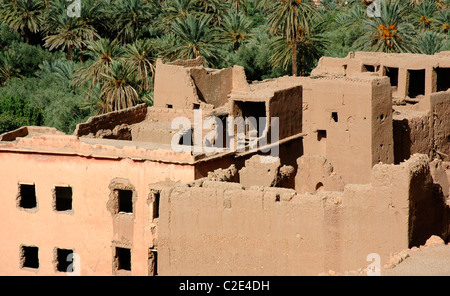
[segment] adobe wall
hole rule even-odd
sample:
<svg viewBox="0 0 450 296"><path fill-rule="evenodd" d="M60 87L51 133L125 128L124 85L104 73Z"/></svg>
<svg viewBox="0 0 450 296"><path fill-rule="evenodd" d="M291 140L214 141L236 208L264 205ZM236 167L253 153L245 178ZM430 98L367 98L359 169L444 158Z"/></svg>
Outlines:
<svg viewBox="0 0 450 296"><path fill-rule="evenodd" d="M200 107L217 108L228 103L229 94L234 91L248 91L249 89L244 70L241 66L236 66L219 70L206 68L197 64L181 63L169 63L165 64L159 59L156 63L154 98L154 106L159 107L181 109L192 109ZM177 85L174 87L175 81Z"/></svg>
<svg viewBox="0 0 450 296"><path fill-rule="evenodd" d="M369 76L358 78L338 78L304 79L303 110L303 132L307 134L304 138L304 153L325 156L346 183L370 183L370 172L373 165L379 162L388 163L393 163L392 111L391 96L388 79Z"/></svg>
<svg viewBox="0 0 450 296"><path fill-rule="evenodd" d="M301 133L302 131L302 86L295 86L287 89L275 91L273 97L269 103L269 114L271 118L277 117L279 126L279 140Z"/></svg>
<svg viewBox="0 0 450 296"><path fill-rule="evenodd" d="M102 133L106 131L113 131L117 127L123 124L128 125L143 121L146 117L147 113L147 104L140 104L126 109L125 109L96 116L90 117L87 122L78 124L74 133L75 136L79 136L102 137ZM111 132L109 135L114 137Z"/></svg>
<svg viewBox="0 0 450 296"><path fill-rule="evenodd" d="M431 232L438 232L443 229L428 228L430 217L415 215L421 212L432 214L435 210L426 201L431 198L431 181L428 168L428 157L416 154L412 159L400 165L375 165L372 171L370 184L360 185L351 184L346 186L343 192L322 192L315 194L297 194L294 190L262 187L254 187L244 190L241 184L204 181L202 187L175 186L163 189L161 193L158 252L160 256L159 275L314 275L331 270L339 271L354 270L368 265L367 256L371 253L379 253L382 263L388 260L391 253L414 245ZM423 185L423 189L416 191L418 185ZM410 212L411 202L415 210Z"/></svg>
<svg viewBox="0 0 450 296"><path fill-rule="evenodd" d="M398 163L409 158L412 154L417 153L428 154L431 158L438 157L445 161L450 160L450 127L447 125L450 118L450 91L433 93L429 97L429 105L428 109L424 111L416 110L409 106L395 106L399 114L394 116L393 128L394 134L395 152L395 162Z"/></svg>
<svg viewBox="0 0 450 296"><path fill-rule="evenodd" d="M152 219L153 204L149 201L150 191L148 183L169 180L188 182L194 180L194 169L192 165L174 164L111 156L95 157L95 153L106 149L100 145L95 145L90 156L67 155L64 151L55 148L47 153L34 153L30 151L5 151L3 146L0 152L0 161L1 165L0 176L2 187L0 215L0 225L2 240L0 247L0 275L66 275L66 273L55 271L54 248L72 249L81 257L81 275L113 275L114 250L115 246L131 248L132 275L148 275L148 249L156 246L154 241L157 237L156 224ZM35 184L37 200L37 209L22 209L17 206L17 200L19 183ZM53 207L54 190L55 186L70 186L73 192L72 201L72 211L64 212L56 212ZM39 269L20 269L20 246L22 245L39 247ZM117 213L117 200L114 204L114 189L127 189L133 191L133 214ZM39 139L28 139L35 142L31 147L36 147L52 141ZM120 149L122 155L128 155L133 148L127 147ZM63 145L70 144L65 137L54 139ZM76 149L81 152L83 147Z"/></svg>
<svg viewBox="0 0 450 296"><path fill-rule="evenodd" d="M317 68L312 71L311 76L328 74L337 75L349 75L347 76L357 75L362 72L373 72L381 76L386 75L387 68L394 68L398 70L397 85L393 88L393 96L397 98L415 97L409 93L409 86L410 82L414 81L413 84L421 83L423 88L422 93L425 97L437 91L437 68L450 68L450 56L447 51L433 55L413 54L409 53L393 54L366 52L350 53L346 58L338 58L322 57L319 61ZM412 80L410 71L423 70L424 72L420 82ZM367 66L374 68L367 70Z"/></svg>

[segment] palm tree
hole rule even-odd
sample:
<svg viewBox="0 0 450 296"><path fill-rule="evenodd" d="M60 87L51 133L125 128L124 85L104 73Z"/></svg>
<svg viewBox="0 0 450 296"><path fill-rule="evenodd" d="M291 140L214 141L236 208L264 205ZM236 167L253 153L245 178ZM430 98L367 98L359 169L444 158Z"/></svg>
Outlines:
<svg viewBox="0 0 450 296"><path fill-rule="evenodd" d="M162 5L162 10L164 13L164 17L167 21L171 22L175 19L180 18L185 18L190 14L194 13L195 9L195 4L196 4L194 0L173 0L171 1L165 1Z"/></svg>
<svg viewBox="0 0 450 296"><path fill-rule="evenodd" d="M244 7L244 15L248 16L247 15L247 0L231 0L232 5L235 9L236 14L239 14L241 5L242 3Z"/></svg>
<svg viewBox="0 0 450 296"><path fill-rule="evenodd" d="M267 11L267 20L270 26L276 34L281 34L290 45L292 49L292 75L297 77L298 71L297 54L298 44L302 31L309 31L309 23L308 19L314 17L316 11L314 3L308 0L288 0L278 1L262 0L259 5Z"/></svg>
<svg viewBox="0 0 450 296"><path fill-rule="evenodd" d="M250 37L249 35L251 28L251 22L246 16L241 13L237 14L235 12L231 12L223 19L222 29L226 34L224 39L232 42L234 46L234 50L237 51L242 43Z"/></svg>
<svg viewBox="0 0 450 296"><path fill-rule="evenodd" d="M94 28L86 23L81 21L77 18L70 17L64 14L51 17L47 20L48 30L47 28L48 34L44 39L45 43L44 45L50 50L57 49L67 50L67 60L73 60L73 49L76 48L80 49L86 47L87 43L96 39L100 38Z"/></svg>
<svg viewBox="0 0 450 296"><path fill-rule="evenodd" d="M448 39L448 35L450 28L450 10L448 9L446 10L440 11L440 12L436 14L433 24L437 30L445 34L445 38L446 40Z"/></svg>
<svg viewBox="0 0 450 296"><path fill-rule="evenodd" d="M299 30L297 37L296 47L297 47L295 60L298 61L299 71L301 76L305 75L307 71L311 70L314 66L316 61L322 56L327 42L323 35L323 32L327 24L325 18L318 18L313 20L309 18L309 25ZM270 57L269 60L273 67L281 67L287 70L292 63L294 54L293 43L289 42L282 36L277 36L270 42L270 47L273 53Z"/></svg>
<svg viewBox="0 0 450 296"><path fill-rule="evenodd" d="M438 52L439 52L443 49L444 43L443 44L444 37L440 33L429 31L427 31L420 34L417 41L418 45L419 52L425 54L429 55L433 55Z"/></svg>
<svg viewBox="0 0 450 296"><path fill-rule="evenodd" d="M79 86L87 82L90 82L88 96L88 100L92 90L97 84L101 84L103 80L103 74L108 74L108 69L114 61L122 59L123 49L117 40L100 39L95 41L89 42L86 51L87 55L93 60L93 63L84 65L74 73L74 77L72 84L75 86Z"/></svg>
<svg viewBox="0 0 450 296"><path fill-rule="evenodd" d="M14 54L13 52L6 51L4 52L0 52L0 86L3 86L6 82L9 79L13 77L20 77L20 69L16 67L16 64L20 62L21 58L21 57Z"/></svg>
<svg viewBox="0 0 450 296"><path fill-rule="evenodd" d="M148 24L153 17L152 12L153 10L150 2L138 0L119 0L111 9L112 13L111 17L112 17L114 26L113 26L118 33L118 38L123 42L129 42L137 37L140 30L143 26Z"/></svg>
<svg viewBox="0 0 450 296"><path fill-rule="evenodd" d="M381 0L381 17L369 18L365 19L360 28L367 33L358 38L355 42L354 47L359 50L376 51L391 53L396 52L418 52L415 40L415 29L413 25L407 21L408 11L406 7L402 6L401 1L391 0Z"/></svg>
<svg viewBox="0 0 450 296"><path fill-rule="evenodd" d="M45 7L44 2L39 0L12 0L10 1L4 1L1 8L0 13L2 16L2 21L8 25L12 29L18 32L25 37L25 41L28 45L31 35L40 32L43 20L43 14Z"/></svg>
<svg viewBox="0 0 450 296"><path fill-rule="evenodd" d="M45 75L51 74L55 76L61 84L65 85L70 90L71 86L72 77L75 71L75 64L74 62L62 59L63 60L58 60L50 62L46 60L39 66L40 71L36 73L38 77L45 77ZM73 92L76 89L72 87Z"/></svg>
<svg viewBox="0 0 450 296"><path fill-rule="evenodd" d="M128 61L130 66L136 69L137 75L137 79L139 82L139 90L145 92L149 91L152 81L149 77L154 77L154 67L153 63L155 62L154 46L152 41L148 40L138 40L133 43L128 45L125 49L125 53L124 57Z"/></svg>
<svg viewBox="0 0 450 296"><path fill-rule="evenodd" d="M106 73L102 74L105 81L102 87L100 96L103 102L103 113L120 110L134 106L138 103L139 96L133 85L135 83L136 73L132 67L127 62L118 60L120 61L114 61L108 69Z"/></svg>
<svg viewBox="0 0 450 296"><path fill-rule="evenodd" d="M433 20L433 18L438 9L438 7L435 2L434 0L430 0L423 2L421 5L417 6L414 10L414 24L421 27L422 28L422 32L431 28Z"/></svg>
<svg viewBox="0 0 450 296"><path fill-rule="evenodd" d="M222 20L222 16L226 13L229 7L228 3L227 3L222 0L195 0L195 4L199 12L212 16L212 22L216 25L220 25Z"/></svg>
<svg viewBox="0 0 450 296"><path fill-rule="evenodd" d="M214 64L220 57L220 42L217 37L215 29L210 27L209 25L211 17L209 16L201 15L197 16L189 14L186 18L177 18L171 28L171 33L175 35L178 41L172 51L176 57L183 59L194 59L200 56L204 57L206 64Z"/></svg>

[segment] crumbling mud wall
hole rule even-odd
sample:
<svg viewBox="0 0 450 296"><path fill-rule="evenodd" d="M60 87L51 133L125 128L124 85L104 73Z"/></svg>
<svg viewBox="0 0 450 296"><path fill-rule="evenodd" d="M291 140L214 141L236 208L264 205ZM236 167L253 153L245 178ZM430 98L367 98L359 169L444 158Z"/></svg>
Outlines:
<svg viewBox="0 0 450 296"><path fill-rule="evenodd" d="M394 147L395 163L399 163L407 159L413 154L418 153L427 154L431 158L438 158L444 161L450 160L450 128L448 123L450 118L450 91L430 94L429 98L430 102L428 111L417 111L410 108L407 109L398 107L399 115L394 116L393 128L394 138Z"/></svg>
<svg viewBox="0 0 450 296"><path fill-rule="evenodd" d="M380 254L383 265L391 253L421 242L422 238L443 229L441 219L439 227L420 213L433 214L440 210L430 206L432 182L428 169L428 158L423 155L417 155L398 166L377 164L372 171L370 184L348 184L342 192L321 191L315 194L299 194L291 189L261 187L255 186L245 190L241 184L205 181L200 184L183 185L167 187L161 191L158 250L160 256L159 275L314 275L331 270L339 271L352 270L368 265L367 256L372 253Z"/></svg>
<svg viewBox="0 0 450 296"><path fill-rule="evenodd" d="M389 164L394 162L392 128L392 102L388 79L361 75L353 78L341 77L331 77L302 80L303 84L303 132L307 134L304 138L304 153L324 156L346 183L364 184L370 182L370 172L374 164L381 162Z"/></svg>
<svg viewBox="0 0 450 296"><path fill-rule="evenodd" d="M78 124L74 133L75 136L81 137L83 136L88 137L107 138L125 140L131 140L131 132L127 126L133 124L143 121L146 117L147 113L147 104L141 104L139 105L125 109L96 116L90 117L87 122Z"/></svg>
<svg viewBox="0 0 450 296"><path fill-rule="evenodd" d="M211 69L203 67L199 61L203 59L198 59L191 62L178 61L164 64L162 60L157 60L156 65L154 101L154 107L186 109L211 108L217 108L228 103L228 98L232 91L249 91L249 87L246 79L244 69L240 66L235 66L231 68L219 69ZM177 84L175 88L173 84L175 80Z"/></svg>

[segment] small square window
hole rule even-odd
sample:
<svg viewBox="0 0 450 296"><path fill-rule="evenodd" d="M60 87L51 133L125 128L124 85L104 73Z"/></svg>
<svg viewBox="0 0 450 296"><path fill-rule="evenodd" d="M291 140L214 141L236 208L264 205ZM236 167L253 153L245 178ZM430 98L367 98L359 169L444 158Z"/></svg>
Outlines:
<svg viewBox="0 0 450 296"><path fill-rule="evenodd" d="M24 268L31 268L35 269L39 268L38 247L32 246L22 246L21 249L21 267Z"/></svg>
<svg viewBox="0 0 450 296"><path fill-rule="evenodd" d="M324 139L326 139L327 135L327 131L325 130L318 130L317 133L317 140L320 141Z"/></svg>
<svg viewBox="0 0 450 296"><path fill-rule="evenodd" d="M65 211L72 210L72 188L70 187L55 187L55 210L58 211Z"/></svg>
<svg viewBox="0 0 450 296"><path fill-rule="evenodd" d="M126 270L131 271L131 249L126 248L116 247L115 250L115 258L117 266L117 270Z"/></svg>
<svg viewBox="0 0 450 296"><path fill-rule="evenodd" d="M338 122L338 113L337 112L333 112L332 111L331 116L334 122Z"/></svg>
<svg viewBox="0 0 450 296"><path fill-rule="evenodd" d="M173 105L171 104L166 104L166 108L171 109L173 108Z"/></svg>
<svg viewBox="0 0 450 296"><path fill-rule="evenodd" d="M117 190L118 194L118 211L120 212L129 213L133 213L133 201L132 203L133 192L130 190Z"/></svg>
<svg viewBox="0 0 450 296"><path fill-rule="evenodd" d="M19 198L18 203L21 208L28 209L36 208L37 206L37 202L35 189L35 185L21 184L19 184Z"/></svg>
<svg viewBox="0 0 450 296"><path fill-rule="evenodd" d="M57 271L62 272L73 272L73 257L74 251L69 249L63 249L57 248L56 251L56 265Z"/></svg>

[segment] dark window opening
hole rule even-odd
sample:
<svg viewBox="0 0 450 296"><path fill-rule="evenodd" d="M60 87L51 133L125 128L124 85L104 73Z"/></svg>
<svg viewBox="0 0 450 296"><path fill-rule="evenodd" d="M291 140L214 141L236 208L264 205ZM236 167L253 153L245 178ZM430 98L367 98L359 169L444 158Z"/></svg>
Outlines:
<svg viewBox="0 0 450 296"><path fill-rule="evenodd" d="M35 185L32 185L20 184L20 199L19 203L20 207L28 209L34 208L37 206L37 202L35 190Z"/></svg>
<svg viewBox="0 0 450 296"><path fill-rule="evenodd" d="M435 69L437 81L436 90L437 92L444 91L448 90L450 87L450 68L437 68Z"/></svg>
<svg viewBox="0 0 450 296"><path fill-rule="evenodd" d="M389 67L385 67L385 74L388 78L389 76L391 86L393 86L397 87L398 85L398 81L399 69L397 68Z"/></svg>
<svg viewBox="0 0 450 296"><path fill-rule="evenodd" d="M173 107L173 105L171 104L166 104L166 108L172 109Z"/></svg>
<svg viewBox="0 0 450 296"><path fill-rule="evenodd" d="M324 186L322 182L320 182L316 184L315 190L318 191L322 191L323 190L323 186Z"/></svg>
<svg viewBox="0 0 450 296"><path fill-rule="evenodd" d="M153 193L153 219L158 218L159 218L159 214L160 200L160 192L157 192Z"/></svg>
<svg viewBox="0 0 450 296"><path fill-rule="evenodd" d="M158 254L156 249L150 248L149 251L148 257L148 261L149 267L148 265L149 272L149 276L157 276L158 274Z"/></svg>
<svg viewBox="0 0 450 296"><path fill-rule="evenodd" d="M57 271L62 272L73 272L73 250L65 249L60 249L58 248L56 252L56 257Z"/></svg>
<svg viewBox="0 0 450 296"><path fill-rule="evenodd" d="M424 95L425 93L425 71L424 69L422 70L408 70L409 81L408 90L408 96L411 98L415 98L420 95Z"/></svg>
<svg viewBox="0 0 450 296"><path fill-rule="evenodd" d="M326 139L327 135L327 134L326 130L318 130L317 133L317 140L320 141L323 139Z"/></svg>
<svg viewBox="0 0 450 296"><path fill-rule="evenodd" d="M189 130L182 131L180 134L179 145L193 146L193 129L189 129Z"/></svg>
<svg viewBox="0 0 450 296"><path fill-rule="evenodd" d="M117 190L118 192L118 197L119 209L118 207L119 212L130 213L134 212L133 211L133 204L132 200L133 192L130 190Z"/></svg>
<svg viewBox="0 0 450 296"><path fill-rule="evenodd" d="M193 109L200 109L200 104L194 103L193 105Z"/></svg>
<svg viewBox="0 0 450 296"><path fill-rule="evenodd" d="M72 208L72 188L70 187L55 187L55 209L58 211L64 211L71 210Z"/></svg>
<svg viewBox="0 0 450 296"><path fill-rule="evenodd" d="M334 122L338 122L338 113L337 112L333 112L332 111L331 116Z"/></svg>
<svg viewBox="0 0 450 296"><path fill-rule="evenodd" d="M267 121L266 116L266 106L265 102L249 102L235 101L236 106L238 109L239 116L241 116L245 121L245 128L244 132L245 134L245 138L247 141L258 137L263 133L266 126Z"/></svg>
<svg viewBox="0 0 450 296"><path fill-rule="evenodd" d="M39 268L38 247L30 246L22 246L21 253L22 259L21 257L22 263L22 267L32 268L36 269Z"/></svg>
<svg viewBox="0 0 450 296"><path fill-rule="evenodd" d="M127 270L131 271L131 250L127 248L124 248L116 247L116 251L117 269L120 270Z"/></svg>
<svg viewBox="0 0 450 296"><path fill-rule="evenodd" d="M363 72L375 72L375 66L373 65L363 65Z"/></svg>

